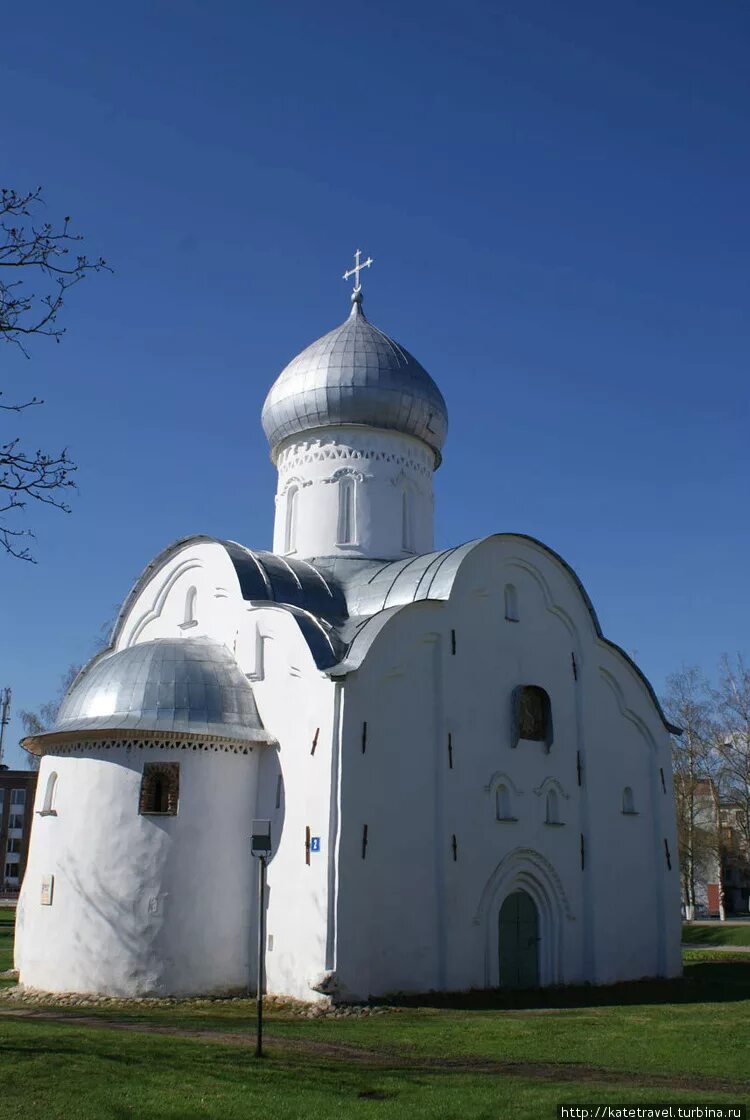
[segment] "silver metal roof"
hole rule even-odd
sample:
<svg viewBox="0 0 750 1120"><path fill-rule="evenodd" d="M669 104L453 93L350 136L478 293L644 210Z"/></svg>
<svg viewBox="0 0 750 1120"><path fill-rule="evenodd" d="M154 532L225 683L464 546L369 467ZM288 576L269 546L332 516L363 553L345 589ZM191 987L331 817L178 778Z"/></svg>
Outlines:
<svg viewBox="0 0 750 1120"><path fill-rule="evenodd" d="M36 741L71 732L100 732L125 731L132 735L154 731L176 733L194 738L209 736L245 742L267 742L271 738L263 728L251 686L226 647L209 638L159 639L138 644L95 659L76 679L61 705L54 728L44 736L34 737Z"/></svg>
<svg viewBox="0 0 750 1120"><path fill-rule="evenodd" d="M292 613L308 644L318 669L327 672L348 671L352 643L367 629L371 636L394 610L418 600L447 600L463 560L474 550L493 538L486 537L449 549L395 561L346 558L313 558L310 562L283 558L269 552L251 550L234 542L199 535L176 541L150 563L125 600L111 639L113 645L130 608L154 573L183 549L206 541L223 546L232 562L244 600L271 603ZM576 573L554 550L526 534L495 534L495 539L522 539L538 547L562 566L576 585L589 611L596 635L629 663L646 687L667 729L678 734L679 729L667 721L652 687L642 671L622 649L604 636L594 606Z"/></svg>
<svg viewBox="0 0 750 1120"><path fill-rule="evenodd" d="M270 389L263 406L262 423L274 457L278 444L287 437L318 428L346 424L352 424L398 431L419 438L433 450L439 465L448 423L446 404L435 382L415 358L366 319L361 307L361 292L354 293L351 313L346 321L305 349L287 365Z"/></svg>

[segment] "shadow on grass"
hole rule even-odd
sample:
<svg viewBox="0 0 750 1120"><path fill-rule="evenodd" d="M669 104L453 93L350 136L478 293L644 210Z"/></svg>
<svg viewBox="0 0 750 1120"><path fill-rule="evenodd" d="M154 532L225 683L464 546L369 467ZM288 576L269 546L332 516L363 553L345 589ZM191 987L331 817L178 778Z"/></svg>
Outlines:
<svg viewBox="0 0 750 1120"><path fill-rule="evenodd" d="M616 1005L683 1004L734 1002L750 1000L750 961L700 961L686 964L683 977L671 980L645 980L604 986L584 985L526 990L492 989L450 993L430 992L417 994L395 993L381 999L372 999L371 1004L410 1007L429 1007L462 1010L488 1010L495 1009L520 1010L580 1008Z"/></svg>
<svg viewBox="0 0 750 1120"><path fill-rule="evenodd" d="M741 926L737 925L698 926L684 925L682 931L682 938L683 944L692 946L709 948L717 945L750 948L750 921Z"/></svg>

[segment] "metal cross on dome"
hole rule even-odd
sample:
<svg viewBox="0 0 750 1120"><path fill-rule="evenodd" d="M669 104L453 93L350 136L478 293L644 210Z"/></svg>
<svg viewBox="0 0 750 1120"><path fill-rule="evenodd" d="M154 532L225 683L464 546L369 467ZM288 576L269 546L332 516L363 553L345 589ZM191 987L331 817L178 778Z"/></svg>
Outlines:
<svg viewBox="0 0 750 1120"><path fill-rule="evenodd" d="M358 248L355 252L355 267L343 273L343 279L348 280L351 276L355 276L355 281L354 292L357 293L361 290L360 275L359 275L362 270L371 266L373 262L372 258L368 257L366 261L360 263L361 252Z"/></svg>

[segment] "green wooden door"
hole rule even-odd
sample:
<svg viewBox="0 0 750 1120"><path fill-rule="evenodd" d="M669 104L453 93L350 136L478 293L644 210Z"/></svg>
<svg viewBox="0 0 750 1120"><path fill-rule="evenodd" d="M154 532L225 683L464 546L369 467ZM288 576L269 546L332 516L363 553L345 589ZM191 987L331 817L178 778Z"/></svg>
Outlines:
<svg viewBox="0 0 750 1120"><path fill-rule="evenodd" d="M499 943L500 985L509 988L529 988L539 986L538 949L538 913L533 899L524 891L519 890L508 895L501 906L499 918Z"/></svg>

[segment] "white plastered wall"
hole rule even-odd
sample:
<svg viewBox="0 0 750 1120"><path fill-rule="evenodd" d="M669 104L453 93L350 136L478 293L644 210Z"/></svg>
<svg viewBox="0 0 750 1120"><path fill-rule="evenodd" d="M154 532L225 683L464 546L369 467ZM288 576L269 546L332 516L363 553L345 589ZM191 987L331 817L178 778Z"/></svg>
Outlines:
<svg viewBox="0 0 750 1120"><path fill-rule="evenodd" d="M521 886L535 898L540 917L540 978L542 983L604 982L679 973L679 893L667 733L643 683L622 657L597 638L588 609L570 574L545 551L517 538L484 542L463 562L448 603L416 603L395 613L369 649L362 665L345 680L342 756L342 823L336 964L340 985L360 996L402 989L459 989L499 984L498 915L504 896ZM551 697L555 740L549 753L538 741L511 746L511 693L518 684L542 685ZM501 780L510 787L517 821L497 821L494 792ZM504 586L513 583L519 600L519 622L505 620ZM545 824L546 791L555 787L563 825ZM621 798L625 784L634 788L639 815L624 819ZM362 828L368 824L366 859L361 859ZM664 838L672 852L672 871L665 864ZM367 748L361 752L362 724L367 721ZM453 768L449 766L447 735L451 736ZM603 670L619 689L618 703ZM666 774L666 792L661 792L660 767ZM585 867L581 869L581 833L584 837ZM578 786L578 757L584 778Z"/></svg>
<svg viewBox="0 0 750 1120"><path fill-rule="evenodd" d="M268 873L268 989L308 999L324 998L309 987L325 974L330 859L328 832L335 685L317 669L294 617L281 608L247 603L242 598L233 566L221 544L201 541L177 552L144 584L122 623L115 648L160 638L207 636L228 646L251 682L264 726L280 745L255 747L249 757L213 752L90 750L43 761L39 785L42 792L51 768L58 772L58 817L36 817L18 925L18 952L24 984L49 990L95 991L134 995L150 991L184 993L254 985L257 865L250 855L251 820L259 816L273 821L274 851ZM173 818L138 817L138 795L142 763L154 758L180 761L180 812ZM55 875L53 907L40 907L41 877ZM320 850L305 860L305 827L320 838ZM186 621L185 606L190 599L193 615ZM276 803L279 775L282 779L279 809ZM315 754L310 752L318 728Z"/></svg>
<svg viewBox="0 0 750 1120"><path fill-rule="evenodd" d="M259 747L241 752L113 745L42 758L35 810L40 811L49 774L57 773L55 815L35 815L28 863L17 916L16 961L22 985L49 991L92 992L120 996L209 993L244 990L249 976L251 871L248 860L242 859L236 838L248 835L256 793ZM143 816L138 813L141 776L145 762L179 762L179 810L176 816ZM43 880L53 876L52 905L42 904Z"/></svg>
<svg viewBox="0 0 750 1120"><path fill-rule="evenodd" d="M322 429L284 442L277 456L278 480L273 550L278 554L304 558L338 556L396 559L433 550L433 491L434 453L418 439L397 433L352 426ZM346 477L354 482L354 532L351 540L342 544L339 531L339 481ZM287 542L288 504L295 493L294 538ZM404 494L407 502L409 529L404 540Z"/></svg>

